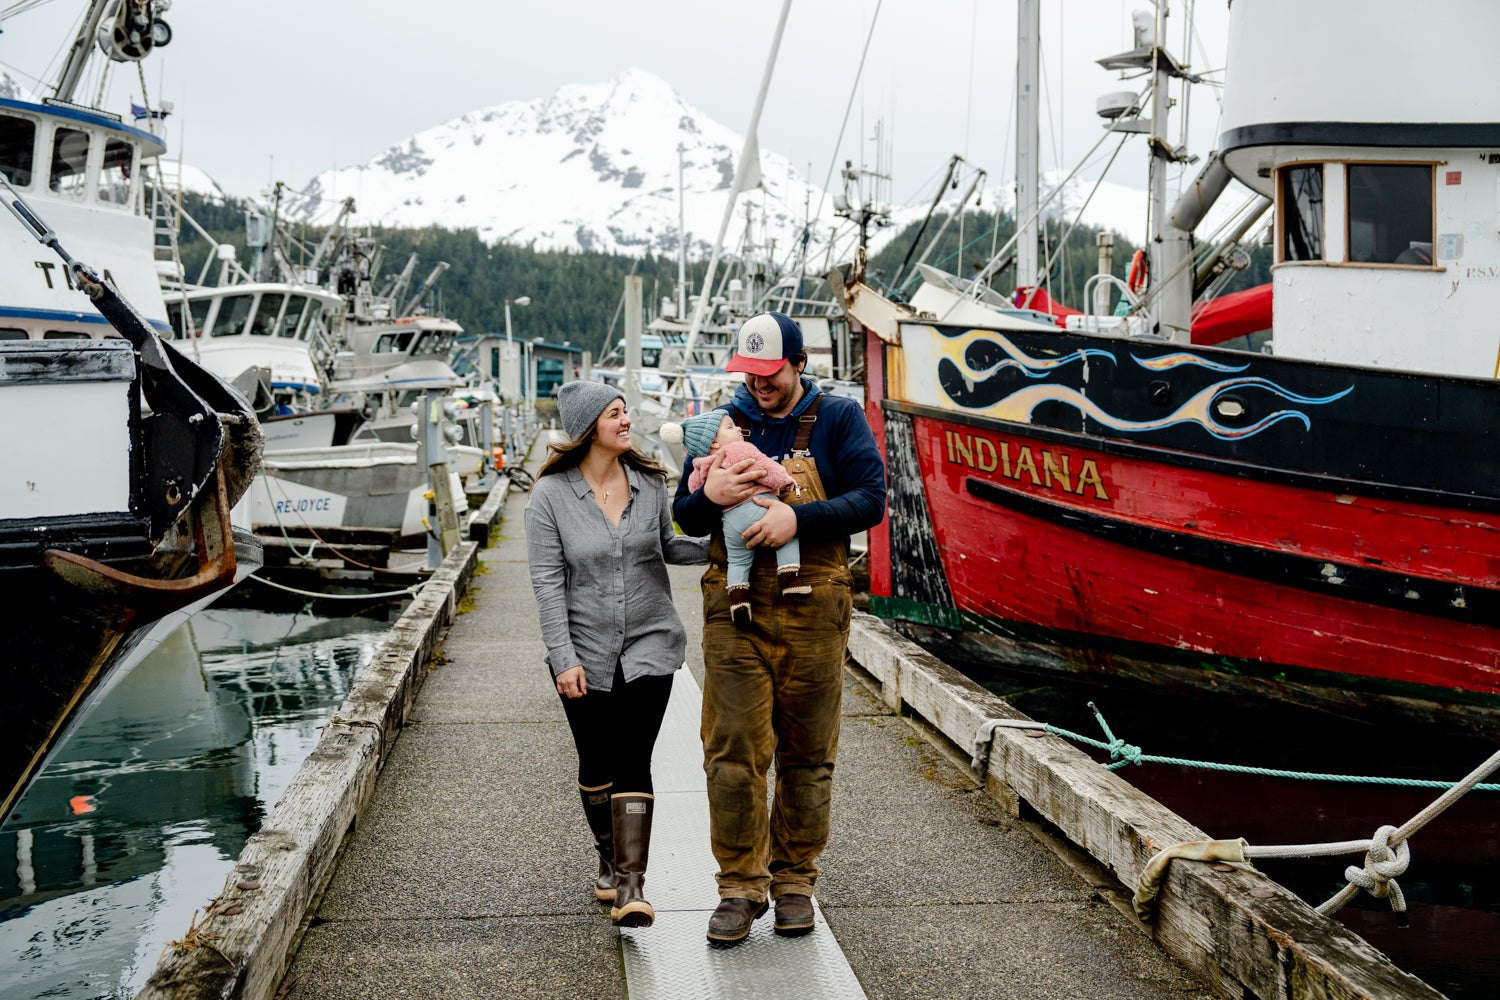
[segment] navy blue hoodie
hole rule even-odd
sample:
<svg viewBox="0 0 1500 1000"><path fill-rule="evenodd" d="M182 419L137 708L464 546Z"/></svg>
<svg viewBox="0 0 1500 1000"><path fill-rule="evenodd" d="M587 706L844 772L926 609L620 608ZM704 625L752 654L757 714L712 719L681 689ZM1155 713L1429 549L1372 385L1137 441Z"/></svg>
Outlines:
<svg viewBox="0 0 1500 1000"><path fill-rule="evenodd" d="M774 460L790 458L798 426L798 418L817 396L823 395L808 445L828 499L793 506L797 521L797 537L805 542L839 542L847 549L849 536L878 524L884 516L886 486L884 465L862 408L854 399L824 394L812 380L802 377L803 396L789 415L779 418L766 417L744 384L738 387L730 404L720 410L736 409L748 416L752 432L749 441ZM690 457L685 464L674 501L674 518L687 535L706 535L721 529L722 510L699 491L690 491L687 484L692 470Z"/></svg>

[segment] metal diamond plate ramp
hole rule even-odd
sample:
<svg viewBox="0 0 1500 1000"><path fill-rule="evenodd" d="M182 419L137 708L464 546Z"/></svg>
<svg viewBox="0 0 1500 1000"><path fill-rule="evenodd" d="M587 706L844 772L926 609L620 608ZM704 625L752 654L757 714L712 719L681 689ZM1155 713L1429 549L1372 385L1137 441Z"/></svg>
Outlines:
<svg viewBox="0 0 1500 1000"><path fill-rule="evenodd" d="M646 893L658 915L652 928L619 930L628 996L633 1000L776 998L864 998L864 993L814 900L816 928L803 938L776 937L770 912L757 921L748 939L729 949L711 947L705 937L708 918L718 902L715 878L717 867L709 846L707 802L699 727L702 693L689 671L679 669L652 764L656 801Z"/></svg>

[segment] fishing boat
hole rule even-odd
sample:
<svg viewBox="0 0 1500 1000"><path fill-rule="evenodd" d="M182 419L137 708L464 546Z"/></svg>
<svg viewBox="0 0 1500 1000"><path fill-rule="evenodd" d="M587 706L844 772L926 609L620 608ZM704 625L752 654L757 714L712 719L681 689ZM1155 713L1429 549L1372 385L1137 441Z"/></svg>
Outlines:
<svg viewBox="0 0 1500 1000"><path fill-rule="evenodd" d="M240 394L161 340L168 329L151 252L153 236L142 179L165 147L158 135L74 100L76 86L95 43L115 63L143 59L157 34L156 3L90 4L52 96L43 100L0 99L0 190L8 211L0 215L0 273L7 275L0 301L0 420L9 431L0 444L0 574L6 599L7 626L0 638L0 671L7 693L0 719L0 819L9 812L28 783L99 696L176 626L259 564L260 548L228 515L259 466L261 438L256 418Z"/></svg>
<svg viewBox="0 0 1500 1000"><path fill-rule="evenodd" d="M244 267L235 260L232 247L219 246L194 283L167 281L168 313L174 337L208 368L258 401L266 454L260 471L234 513L264 540L308 542L357 539L381 545L420 542L428 531L429 466L412 434L412 404L428 390L461 384L447 361L463 328L451 320L422 313L420 305L448 265L441 263L413 293L408 289L416 257L377 294L373 289L382 252L348 225L355 207L351 198L316 246L295 246L275 208L248 216L246 238L253 255ZM447 443L444 447L455 504L461 514L467 509L463 482L483 474L486 453L477 445ZM178 205L172 230L182 225L204 232ZM212 261L220 262L216 276L209 273Z"/></svg>
<svg viewBox="0 0 1500 1000"><path fill-rule="evenodd" d="M244 381L250 398L262 397L262 415L268 418L313 410L321 407L335 337L343 306L341 298L309 284L276 282L251 282L171 290L166 305L174 338L205 367L237 385L247 373L265 372L260 392L250 381ZM275 445L268 428L268 446Z"/></svg>
<svg viewBox="0 0 1500 1000"><path fill-rule="evenodd" d="M1415 19L1394 4L1244 0L1231 8L1219 151L1174 209L1155 171L1146 279L1125 290L1129 315L1034 325L980 309L921 311L878 294L855 273L833 277L865 345L867 412L889 463L890 518L870 533L872 608L926 644L962 657L1000 658L1031 669L1072 671L1225 695L1275 698L1368 719L1413 718L1492 738L1500 734L1500 461L1493 437L1500 406L1494 313L1499 302L1500 103L1480 78L1500 8L1475 0L1426 9ZM1258 352L1211 346L1195 336L1192 216L1232 177L1273 206L1271 326ZM1162 6L1137 27L1136 49L1101 62L1108 68L1136 67L1151 84L1139 107L1112 106L1114 129L1155 101L1135 130L1150 134L1154 171L1185 158L1165 137L1168 83L1193 78L1162 44ZM959 288L959 301L982 306L979 289ZM1406 73L1400 68L1436 65L1443 74ZM1036 282L1022 265L1017 286Z"/></svg>

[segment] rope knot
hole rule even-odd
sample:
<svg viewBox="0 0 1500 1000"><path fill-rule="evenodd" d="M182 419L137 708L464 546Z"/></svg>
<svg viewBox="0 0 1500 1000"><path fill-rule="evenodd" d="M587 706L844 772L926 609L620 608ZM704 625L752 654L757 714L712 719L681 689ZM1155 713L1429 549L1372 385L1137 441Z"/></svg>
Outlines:
<svg viewBox="0 0 1500 1000"><path fill-rule="evenodd" d="M1111 758L1117 762L1110 769L1124 766L1128 764L1134 764L1138 766L1142 763L1142 752L1140 747L1129 744L1119 738L1115 738L1109 743L1107 748Z"/></svg>
<svg viewBox="0 0 1500 1000"><path fill-rule="evenodd" d="M1367 852L1363 868L1352 866L1346 868L1345 876L1351 884L1356 885L1378 898L1388 898L1395 913L1403 914L1406 909L1404 895L1396 879L1405 873L1410 859L1410 849L1407 841L1403 839L1392 845L1392 837L1397 831L1396 827L1387 825L1377 829Z"/></svg>

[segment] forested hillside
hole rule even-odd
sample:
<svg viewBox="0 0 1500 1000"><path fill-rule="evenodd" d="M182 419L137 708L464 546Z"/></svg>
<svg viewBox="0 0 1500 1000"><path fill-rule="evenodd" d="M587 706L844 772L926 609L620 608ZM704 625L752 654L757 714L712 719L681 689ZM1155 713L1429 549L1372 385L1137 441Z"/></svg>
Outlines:
<svg viewBox="0 0 1500 1000"><path fill-rule="evenodd" d="M428 300L433 310L456 320L470 333L504 333L504 300L530 297L530 307L511 306L511 318L514 335L582 346L599 356L622 293L625 276L635 272L643 276L646 301L672 293L677 271L677 261L655 256L640 258L592 253L537 252L525 247L485 245L472 230L373 228L368 233L387 250L375 286L401 270L412 252L419 257L412 281L413 289L440 260L451 265ZM187 196L184 208L219 242L236 246L239 263L248 265L243 202L217 204ZM183 239L182 251L189 280L197 279L211 248L193 233ZM324 234L319 230L296 226L291 232L293 246L314 247ZM702 264L688 273L701 278ZM617 322L616 339L624 332ZM210 283L217 267L210 265Z"/></svg>
<svg viewBox="0 0 1500 1000"><path fill-rule="evenodd" d="M675 259L649 255L643 258L583 252L547 252L503 244L487 247L473 230L372 228L367 234L386 249L376 287L403 268L411 253L419 257L412 281L413 289L440 260L451 265L428 300L431 309L459 321L469 333L504 333L504 300L530 297L529 308L511 307L514 336L571 343L602 355L613 319L616 340L624 332L616 317L626 275L637 273L644 277L644 297L648 304L672 294L677 268ZM947 230L929 253L925 246L941 228L942 218L934 219L910 258L912 264L927 252L927 263L949 272L971 277L1015 231L1011 216L974 211ZM1084 283L1097 270L1096 229L1079 224L1062 253L1051 251L1064 232L1055 222L1041 235L1042 260L1052 258L1047 284L1056 299L1081 308ZM252 260L246 249L245 204L234 200L215 202L187 195L184 208L218 243L234 245L242 266ZM871 276L877 287L889 288L921 227L914 223L871 258ZM189 280L196 280L213 248L191 232L183 237L182 251ZM1268 252L1258 247L1249 268L1235 275L1226 292L1268 281ZM325 233L299 225L283 232L296 255L311 252ZM1135 246L1116 236L1113 273L1124 278ZM695 289L701 282L705 261L689 264L689 281ZM913 268L909 262L901 278L902 291L911 294ZM1010 288L1013 272L1003 271L994 282L998 288ZM211 284L217 271L213 264L206 273Z"/></svg>

